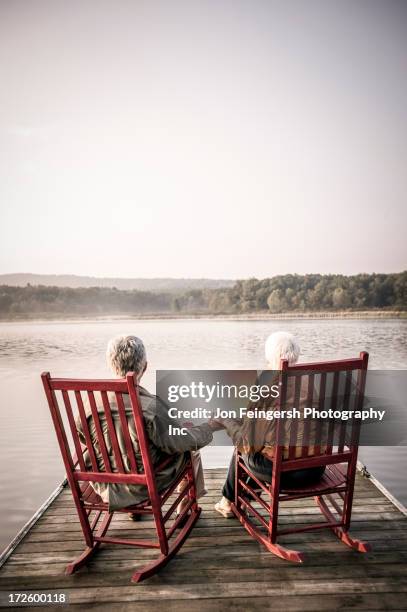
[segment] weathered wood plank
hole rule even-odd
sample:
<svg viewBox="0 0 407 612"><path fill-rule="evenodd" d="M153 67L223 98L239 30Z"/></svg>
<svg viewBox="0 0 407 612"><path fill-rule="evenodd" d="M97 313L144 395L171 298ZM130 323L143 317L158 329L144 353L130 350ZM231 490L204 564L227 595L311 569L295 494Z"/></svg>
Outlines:
<svg viewBox="0 0 407 612"><path fill-rule="evenodd" d="M381 593L369 594L364 593L360 594L331 595L326 593L322 599L320 595L285 595L283 599L279 596L258 597L254 598L248 597L234 598L232 603L229 599L212 598L204 601L196 600L158 600L149 603L145 601L139 602L134 601L116 603L112 602L108 604L109 612L147 612L151 611L158 612L203 612L228 612L232 609L236 612L240 612L272 610L274 612L313 612L317 610L322 612L344 610L370 611L383 610L398 610L405 612L400 601L400 594ZM99 603L87 603L86 609L93 612L106 611L106 606ZM36 608L36 610L47 612L51 610L59 612L60 608Z"/></svg>
<svg viewBox="0 0 407 612"><path fill-rule="evenodd" d="M194 568L200 567L209 569L213 569L225 567L244 568L282 566L289 568L296 567L295 565L282 563L280 559L270 555L267 551L260 549L256 545L252 547L246 545L232 547L225 551L220 549L215 556L211 548L190 550L185 555L181 552L172 562L178 567L190 566L192 561ZM405 563L407 559L407 546L404 551L394 550L375 549L367 555L363 556L346 548L327 544L312 544L307 548L306 559L306 566L337 565L341 567L344 563L348 565L369 565L379 563ZM116 567L127 567L146 558L146 551L139 551L135 550L133 555L125 557L116 552L113 556L109 554L103 554L101 548L101 557L97 557L87 566L97 571L109 567L114 572ZM63 550L52 554L53 561L60 560L68 562L74 552L68 549L67 555ZM12 560L0 575L0 583L5 572L16 566L20 567L25 566L22 555L19 562L17 559ZM81 549L74 551L79 553ZM15 574L18 575L18 567ZM77 576L83 575L78 572ZM99 562L103 558L103 563Z"/></svg>
<svg viewBox="0 0 407 612"><path fill-rule="evenodd" d="M280 581L262 583L260 590L258 582L240 582L191 584L183 581L176 584L150 584L142 583L136 586L106 586L93 589L85 588L73 588L67 590L70 602L83 604L104 602L139 601L153 601L159 598L186 600L198 600L203 601L207 599L220 598L248 597L253 598L260 596L264 597L277 595L283 598L287 591L287 584ZM291 595L356 594L365 593L398 593L402 594L407 592L407 582L389 576L385 578L367 578L362 582L353 579L339 578L334 581L317 579L291 580L289 586Z"/></svg>
<svg viewBox="0 0 407 612"><path fill-rule="evenodd" d="M280 564L272 566L265 561L263 567L251 567L239 568L238 577L239 582L246 582L271 583L276 581L309 580L314 580L317 573L318 580L354 579L356 581L362 581L376 577L381 578L388 576L390 571L393 578L399 577L403 581L407 581L407 567L405 563L380 563L350 566L320 565L309 565L302 567L293 564L289 566ZM183 563L178 563L169 570L165 569L160 574L149 579L148 585L178 584L185 581L189 584L200 584L204 582L217 583L232 583L237 581L236 568L224 567L210 568ZM95 575L91 572L81 572L72 577L63 575L53 580L52 588L87 587L106 587L106 572L100 572ZM133 562L119 569L112 567L109 574L115 586L129 586L128 573L137 568L137 562ZM22 588L32 588L32 580L14 577L9 583ZM46 575L42 580L43 588L47 588ZM127 574L123 571L126 568Z"/></svg>

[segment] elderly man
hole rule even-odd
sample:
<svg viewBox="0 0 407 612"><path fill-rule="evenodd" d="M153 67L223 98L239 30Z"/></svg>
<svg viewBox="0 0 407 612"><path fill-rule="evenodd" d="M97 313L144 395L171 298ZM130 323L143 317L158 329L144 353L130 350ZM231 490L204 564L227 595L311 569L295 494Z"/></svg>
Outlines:
<svg viewBox="0 0 407 612"><path fill-rule="evenodd" d="M186 464L186 451L193 451L192 456L196 482L197 498L205 494L202 465L198 450L211 442L213 436L212 431L220 427L206 423L188 428L187 433L179 436L169 435L169 425L178 425L168 415L168 406L159 398L151 394L143 387L139 385L139 394L147 435L150 443L149 450L153 464L157 465L170 455L174 459L156 475L158 489L163 490L171 484ZM146 351L142 340L135 336L119 336L109 341L106 355L108 364L117 377L123 377L130 371L135 372L139 383L147 367ZM93 483L92 486L108 505L110 511L134 505L148 498L146 486L132 485ZM138 465L142 465L133 416L131 411L129 398L124 395L130 433L135 450ZM87 412L88 424L97 460L102 462L94 421L89 408ZM104 411L100 410L100 422L112 465L115 461L104 416ZM118 413L113 413L120 449L125 449ZM79 418L76 425L83 443L86 443ZM126 457L124 453L123 458L126 463ZM84 457L88 462L90 457Z"/></svg>
<svg viewBox="0 0 407 612"><path fill-rule="evenodd" d="M275 420L245 418L240 420L226 419L216 419L217 426L223 426L232 439L235 446L242 452L245 463L257 479L263 481L270 481L272 470L272 464L275 441ZM265 350L268 370L277 371L280 367L280 359L287 359L290 365L294 365L298 360L300 353L300 348L294 336L286 332L277 332L270 335L266 341ZM222 491L223 497L215 506L215 510L225 518L232 518L231 502L235 499L235 460L232 456L226 481ZM325 468L318 467L285 472L282 477L282 483L286 486L304 486L319 481ZM277 400L266 399L252 404L249 408L257 408L271 410L276 404ZM293 379L291 378L287 392L287 401L290 402L294 397ZM301 446L303 427L299 424L297 441L299 452L301 452ZM302 390L299 404L300 408L305 406L306 400L306 390ZM285 421L286 435L291 425L290 421ZM284 457L288 457L288 448L284 447ZM315 433L311 431L310 436Z"/></svg>

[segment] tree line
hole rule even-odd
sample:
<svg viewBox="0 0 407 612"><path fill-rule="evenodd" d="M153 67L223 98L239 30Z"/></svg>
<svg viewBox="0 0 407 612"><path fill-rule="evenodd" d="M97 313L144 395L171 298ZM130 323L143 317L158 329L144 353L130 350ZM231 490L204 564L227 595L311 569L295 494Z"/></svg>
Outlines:
<svg viewBox="0 0 407 612"><path fill-rule="evenodd" d="M177 292L154 292L101 287L78 288L56 287L29 284L23 287L0 285L0 317L5 318L10 317L50 315L102 315L125 314L231 314L265 312L276 313L383 309L407 311L407 271L395 274L361 274L353 276L312 274L304 275L283 275L260 280L253 278L237 281L232 287L195 289Z"/></svg>

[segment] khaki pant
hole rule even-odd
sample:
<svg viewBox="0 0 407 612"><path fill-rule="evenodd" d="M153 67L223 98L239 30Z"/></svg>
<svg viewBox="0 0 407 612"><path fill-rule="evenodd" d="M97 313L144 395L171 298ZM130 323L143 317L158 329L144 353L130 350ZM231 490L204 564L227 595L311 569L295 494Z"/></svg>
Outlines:
<svg viewBox="0 0 407 612"><path fill-rule="evenodd" d="M191 453L192 461L192 465L194 473L197 499L202 497L207 494L207 490L205 488L204 476L201 457L200 451L192 451Z"/></svg>
<svg viewBox="0 0 407 612"><path fill-rule="evenodd" d="M191 459L195 482L196 492L196 498L198 499L202 497L207 494L207 490L205 488L204 476L200 451L191 451ZM181 491L185 485L186 479L183 479L179 484L177 488L177 492L182 492Z"/></svg>

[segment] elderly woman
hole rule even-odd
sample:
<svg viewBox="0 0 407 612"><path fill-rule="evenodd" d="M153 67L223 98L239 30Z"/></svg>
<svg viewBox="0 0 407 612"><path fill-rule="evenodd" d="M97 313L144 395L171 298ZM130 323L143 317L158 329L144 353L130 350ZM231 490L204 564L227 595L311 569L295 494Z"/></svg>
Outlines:
<svg viewBox="0 0 407 612"><path fill-rule="evenodd" d="M213 438L212 432L216 425L206 423L188 428L186 435L178 436L169 435L169 425L178 425L168 415L168 406L159 398L151 394L143 387L139 385L139 394L149 445L150 456L155 466L169 456L174 459L156 475L158 489L163 490L171 484L186 464L186 451L193 451L192 456L196 482L197 498L205 494L202 465L198 449L208 444ZM135 336L119 336L110 341L107 348L107 362L116 377L123 377L129 372L135 372L139 383L147 367L146 351L142 340ZM94 483L91 485L108 505L111 511L134 505L149 497L145 486L133 485ZM129 427L138 465L142 465L133 416L129 398L124 396ZM87 409L87 418L97 460L102 461L97 441L95 426L91 412ZM101 410L99 419L107 445L111 463L114 467L115 461L110 442L103 409ZM121 432L118 412L113 414L120 447L124 450L125 445ZM86 442L79 419L76 425L84 445ZM131 518L137 518L131 514Z"/></svg>
<svg viewBox="0 0 407 612"><path fill-rule="evenodd" d="M271 478L273 454L275 442L275 420L245 418L241 420L223 419L216 419L217 426L223 426L232 439L235 446L242 452L245 463L258 480L269 482ZM265 350L268 370L279 371L281 359L285 359L293 366L298 360L300 353L300 348L294 336L286 332L277 332L270 335L266 341ZM235 496L235 460L232 456L226 481L222 491L223 497L215 506L215 510L225 518L230 518L234 516L230 506ZM283 486L304 486L319 481L325 469L318 467L287 472L283 473L282 482ZM264 399L250 405L250 408L262 408L268 410L272 410L278 400ZM294 386L290 384L287 393L287 403L294 398ZM303 430L299 425L297 442L299 450L301 449L301 438ZM302 394L299 401L300 408L305 406L306 394ZM284 457L288 457L288 448L284 447ZM286 422L285 427L290 428L290 422Z"/></svg>

